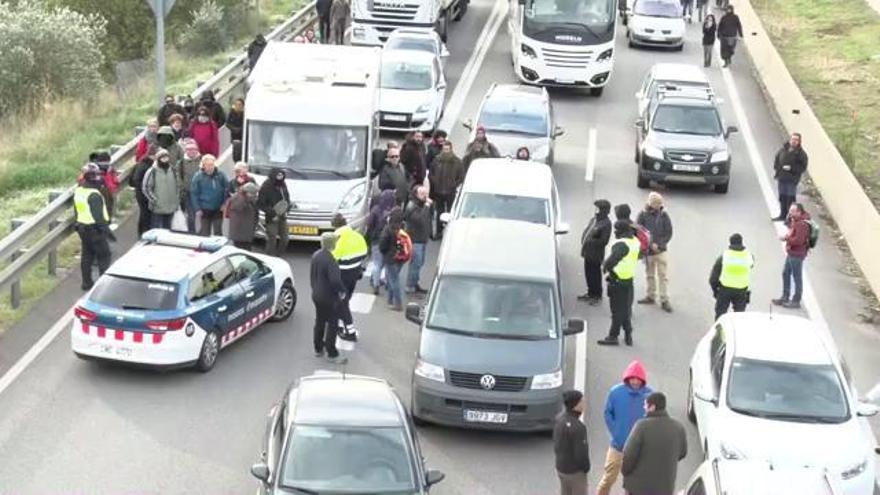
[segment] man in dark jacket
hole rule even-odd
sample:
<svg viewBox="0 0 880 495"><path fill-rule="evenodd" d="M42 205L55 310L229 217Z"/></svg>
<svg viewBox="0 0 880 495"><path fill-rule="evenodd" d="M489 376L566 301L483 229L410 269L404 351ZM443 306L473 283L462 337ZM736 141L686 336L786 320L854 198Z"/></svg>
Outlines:
<svg viewBox="0 0 880 495"><path fill-rule="evenodd" d="M409 192L409 188L405 171L400 163L400 150L392 148L388 152L386 156L387 162L380 172L378 178L378 185L380 190L394 190L397 204L403 207L406 203Z"/></svg>
<svg viewBox="0 0 880 495"><path fill-rule="evenodd" d="M667 258L666 253L668 244L673 234L673 227L669 216L664 207L663 198L659 193L651 191L648 196L646 208L637 215L636 223L645 227L651 233L651 245L645 260L647 276L647 295L638 301L639 304L654 304L658 291L662 309L667 312L673 312L668 295Z"/></svg>
<svg viewBox="0 0 880 495"><path fill-rule="evenodd" d="M222 208L226 201L229 188L228 180L224 173L216 168L216 158L211 155L203 155L201 161L201 170L193 176L190 193L190 199L199 224L199 235L205 236L214 235L222 235L222 225L223 217Z"/></svg>
<svg viewBox="0 0 880 495"><path fill-rule="evenodd" d="M430 169L431 173L430 178L431 190L435 203L434 212L435 210L436 237L441 238L444 226L439 217L444 213L450 211L455 198L458 187L464 182L464 169L461 159L454 154L452 142L444 140L441 153L437 154Z"/></svg>
<svg viewBox="0 0 880 495"><path fill-rule="evenodd" d="M404 167L410 185L419 185L423 184L427 173L426 150L423 140L423 135L420 131L416 131L409 134L401 147L401 162Z"/></svg>
<svg viewBox="0 0 880 495"><path fill-rule="evenodd" d="M733 6L728 5L724 14L719 21L717 31L720 42L720 46L721 56L724 61L724 68L730 65L734 53L738 38L743 38L742 26L739 17L734 12Z"/></svg>
<svg viewBox="0 0 880 495"><path fill-rule="evenodd" d="M330 13L332 4L332 0L317 0L315 6L318 19L321 43L326 44L330 43L330 33L331 29L330 24Z"/></svg>
<svg viewBox="0 0 880 495"><path fill-rule="evenodd" d="M399 145L396 141L390 140L386 144L386 148L377 148L372 151L371 156L371 178L377 177L381 172L381 171L388 162L388 152L393 149L399 149Z"/></svg>
<svg viewBox="0 0 880 495"><path fill-rule="evenodd" d="M639 241L635 238L635 234L632 224L626 220L617 220L614 224L614 233L617 240L612 246L611 252L603 264L603 270L607 275L607 288L612 318L608 335L603 339L598 341L598 345L610 345L615 346L619 344L618 339L622 328L624 332L626 345L633 346L632 336L633 330L631 321L634 292L633 281L638 261Z"/></svg>
<svg viewBox="0 0 880 495"><path fill-rule="evenodd" d="M290 196L286 182L286 175L283 169L277 168L272 170L271 174L262 184L258 196L257 207L264 213L266 244L266 253L275 256L280 256L286 251L289 240L289 234L287 226L287 212L290 206Z"/></svg>
<svg viewBox="0 0 880 495"><path fill-rule="evenodd" d="M313 343L316 357L323 357L326 351L327 359L336 364L346 364L347 358L340 357L336 348L337 326L339 318L338 309L340 301L345 297L345 289L338 264L332 253L335 248L337 237L335 233L326 232L321 235L321 248L312 255L310 269L310 282L312 294L312 300L315 306L315 322L313 330Z"/></svg>
<svg viewBox="0 0 880 495"><path fill-rule="evenodd" d="M581 238L581 255L584 260L584 271L587 288L587 293L577 296L579 300L588 301L590 305L597 305L601 302L603 291L601 265L605 257L605 249L610 239L612 225L609 216L611 208L610 202L602 198L594 202L596 213L583 232Z"/></svg>
<svg viewBox="0 0 880 495"><path fill-rule="evenodd" d="M185 115L186 113L183 107L177 103L176 103L174 95L168 93L165 97L165 103L158 111L157 119L160 126L166 126L170 125L170 117L175 114Z"/></svg>
<svg viewBox="0 0 880 495"><path fill-rule="evenodd" d="M253 70L267 44L267 42L262 34L257 34L255 38L248 46L247 53L250 70Z"/></svg>
<svg viewBox="0 0 880 495"><path fill-rule="evenodd" d="M802 138L800 133L792 133L789 139L777 153L774 159L774 177L777 181L780 209L779 215L772 220L777 221L784 221L791 205L796 201L797 188L800 180L808 165L808 157L801 145Z"/></svg>
<svg viewBox="0 0 880 495"><path fill-rule="evenodd" d="M738 232L729 237L729 247L717 258L710 275L709 283L716 301L715 310L715 319L726 313L732 304L734 312L744 312L750 298L750 276L754 263L754 258L743 244L743 238Z"/></svg>
<svg viewBox="0 0 880 495"><path fill-rule="evenodd" d="M433 132L431 141L427 144L426 163L430 173L433 166L434 159L443 151L443 146L447 139L448 135L446 131L440 130L438 129Z"/></svg>
<svg viewBox="0 0 880 495"><path fill-rule="evenodd" d="M589 449L586 427L580 419L585 409L585 402L582 392L575 390L570 390L563 393L563 402L566 409L556 419L553 436L556 469L560 482L560 495L587 495L587 474L590 470Z"/></svg>
<svg viewBox="0 0 880 495"><path fill-rule="evenodd" d="M636 423L624 446L621 472L624 478L623 486L629 495L674 495L678 462L687 456L687 441L685 429L678 421L670 417L666 410L666 396L659 392L654 392L645 399L645 417Z"/></svg>
<svg viewBox="0 0 880 495"><path fill-rule="evenodd" d="M791 205L788 217L788 232L779 238L785 242L786 254L782 276L783 280L783 293L780 298L772 300L772 304L794 309L800 308L800 302L802 294L803 281L802 277L803 263L810 248L811 225L807 222L811 219L809 214L799 202ZM794 283L794 292L790 291L792 282Z"/></svg>
<svg viewBox="0 0 880 495"><path fill-rule="evenodd" d="M407 293L424 294L428 292L419 285L420 271L425 261L426 247L431 231L431 201L428 197L427 187L421 186L416 186L412 200L406 208L404 217L406 230L410 236L413 245L412 252L405 289Z"/></svg>
<svg viewBox="0 0 880 495"><path fill-rule="evenodd" d="M208 114L216 125L219 128L224 126L226 121L226 116L225 111L220 103L216 101L212 90L206 90L203 94L198 105L207 108Z"/></svg>

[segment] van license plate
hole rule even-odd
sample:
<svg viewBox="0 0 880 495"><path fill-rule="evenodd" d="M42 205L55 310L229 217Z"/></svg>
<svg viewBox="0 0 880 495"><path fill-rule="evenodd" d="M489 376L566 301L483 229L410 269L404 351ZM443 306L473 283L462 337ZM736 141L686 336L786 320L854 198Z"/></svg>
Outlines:
<svg viewBox="0 0 880 495"><path fill-rule="evenodd" d="M700 172L701 168L699 165L676 164L673 164L673 171L696 172Z"/></svg>
<svg viewBox="0 0 880 495"><path fill-rule="evenodd" d="M571 85L575 83L574 79L563 79L559 78L561 79L556 79L556 82L559 84Z"/></svg>
<svg viewBox="0 0 880 495"><path fill-rule="evenodd" d="M407 115L386 114L385 113L384 118L384 119L388 121L402 122L406 122L407 118Z"/></svg>
<svg viewBox="0 0 880 495"><path fill-rule="evenodd" d="M318 227L312 226L292 225L289 229L289 233L292 235L309 235L314 236L318 235Z"/></svg>
<svg viewBox="0 0 880 495"><path fill-rule="evenodd" d="M504 424L508 422L508 414L504 413L472 410L464 410L464 421L473 422Z"/></svg>

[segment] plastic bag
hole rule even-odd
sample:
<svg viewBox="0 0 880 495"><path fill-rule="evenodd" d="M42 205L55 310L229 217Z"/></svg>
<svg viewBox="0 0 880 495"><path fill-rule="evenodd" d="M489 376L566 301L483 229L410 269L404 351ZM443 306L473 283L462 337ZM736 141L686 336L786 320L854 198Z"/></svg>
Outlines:
<svg viewBox="0 0 880 495"><path fill-rule="evenodd" d="M181 209L177 209L177 210L173 215L171 225L171 230L178 232L188 232L186 215Z"/></svg>
<svg viewBox="0 0 880 495"><path fill-rule="evenodd" d="M352 352L355 348L355 342L348 340L343 339L337 334L336 341L336 347L338 351L345 352Z"/></svg>

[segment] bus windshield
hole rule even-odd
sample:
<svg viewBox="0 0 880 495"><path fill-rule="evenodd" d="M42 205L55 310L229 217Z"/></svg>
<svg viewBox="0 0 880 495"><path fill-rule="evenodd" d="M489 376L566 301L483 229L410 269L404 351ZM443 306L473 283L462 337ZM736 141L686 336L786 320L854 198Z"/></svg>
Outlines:
<svg viewBox="0 0 880 495"><path fill-rule="evenodd" d="M341 180L363 177L366 169L367 145L367 127L357 127L253 121L249 121L247 131L247 161L255 171L277 167L289 170L288 177L300 179Z"/></svg>
<svg viewBox="0 0 880 495"><path fill-rule="evenodd" d="M565 35L565 44L591 44L607 42L613 39L617 0L526 0L523 17L523 33L527 36L543 41L556 42L557 35Z"/></svg>

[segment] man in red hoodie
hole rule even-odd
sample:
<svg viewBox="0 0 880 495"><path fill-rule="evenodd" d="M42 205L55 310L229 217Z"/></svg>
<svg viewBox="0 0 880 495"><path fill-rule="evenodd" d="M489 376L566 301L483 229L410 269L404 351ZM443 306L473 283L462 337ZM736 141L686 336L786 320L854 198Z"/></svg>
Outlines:
<svg viewBox="0 0 880 495"><path fill-rule="evenodd" d="M779 306L796 309L800 307L803 283L802 279L803 263L810 248L811 225L807 221L811 218L801 203L795 203L790 206L787 220L788 232L780 238L785 244L787 254L782 274L783 282L783 293L781 298L773 299L772 303ZM791 292L791 281L794 281L794 293Z"/></svg>

